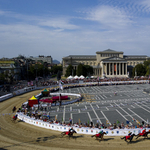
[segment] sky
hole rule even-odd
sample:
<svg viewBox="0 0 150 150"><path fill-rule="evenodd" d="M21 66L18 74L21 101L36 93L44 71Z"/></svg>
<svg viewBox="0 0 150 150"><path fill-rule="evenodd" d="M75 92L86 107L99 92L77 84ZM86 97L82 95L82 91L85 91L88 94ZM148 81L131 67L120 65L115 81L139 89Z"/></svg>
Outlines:
<svg viewBox="0 0 150 150"><path fill-rule="evenodd" d="M150 56L150 0L0 0L0 58L4 57L11 58L20 55L27 57L31 56L36 57L40 55L50 56L54 59L61 61L63 57L70 55L96 55L96 51L103 51L109 49L117 51L123 51L125 55L145 55Z"/></svg>

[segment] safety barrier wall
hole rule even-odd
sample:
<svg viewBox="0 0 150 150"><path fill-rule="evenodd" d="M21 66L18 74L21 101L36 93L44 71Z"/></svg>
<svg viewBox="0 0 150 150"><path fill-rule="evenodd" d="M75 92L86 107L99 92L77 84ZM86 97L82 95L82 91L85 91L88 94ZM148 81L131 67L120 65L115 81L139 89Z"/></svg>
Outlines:
<svg viewBox="0 0 150 150"><path fill-rule="evenodd" d="M106 129L90 128L86 128L84 127L80 128L76 127L73 126L74 129L77 133L82 134L86 134L91 135L98 134L98 132L102 130L108 134L105 136L125 136L129 134L131 132L135 134L136 135L142 132L143 129L138 128L136 129L116 129L112 130ZM29 116L24 115L21 113L16 113L18 114L18 118L23 121L29 124L44 128L58 131L62 132L67 131L72 127L70 126L65 126L57 124L51 124L47 122L45 122L41 120L35 120L34 118L30 118ZM149 131L150 129L150 128L146 128L146 131Z"/></svg>
<svg viewBox="0 0 150 150"><path fill-rule="evenodd" d="M14 96L15 96L26 93L31 91L36 90L36 86L31 86L33 87L25 87L27 88L17 90L12 93L7 94L0 97L0 101L3 101L13 97Z"/></svg>
<svg viewBox="0 0 150 150"><path fill-rule="evenodd" d="M13 94L11 93L9 94L7 94L0 97L0 101L3 101L12 97L13 97Z"/></svg>
<svg viewBox="0 0 150 150"><path fill-rule="evenodd" d="M79 94L67 93L61 93L61 95L68 95L80 97L82 96ZM50 95L58 95L59 97L60 93L50 93Z"/></svg>
<svg viewBox="0 0 150 150"><path fill-rule="evenodd" d="M23 89L18 89L20 90L15 91L11 94L13 94L13 96L15 96L25 93L35 90L36 90L36 86L31 86L33 87L27 87Z"/></svg>

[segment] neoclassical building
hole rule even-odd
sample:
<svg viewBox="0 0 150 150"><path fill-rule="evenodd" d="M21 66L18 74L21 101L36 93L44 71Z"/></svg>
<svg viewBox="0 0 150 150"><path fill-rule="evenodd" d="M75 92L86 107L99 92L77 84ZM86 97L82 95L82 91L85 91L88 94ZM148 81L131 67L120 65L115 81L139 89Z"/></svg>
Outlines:
<svg viewBox="0 0 150 150"><path fill-rule="evenodd" d="M93 71L94 71L93 75L95 76L104 77L126 77L131 76L132 70L132 68L136 65L144 62L144 61L149 59L149 57L145 55L123 55L123 52L121 51L117 51L109 49L102 51L98 51L97 50L96 55L71 55L62 58L63 68L63 75L65 75L68 65L70 64L76 69L79 63L80 64L89 65L93 67Z"/></svg>

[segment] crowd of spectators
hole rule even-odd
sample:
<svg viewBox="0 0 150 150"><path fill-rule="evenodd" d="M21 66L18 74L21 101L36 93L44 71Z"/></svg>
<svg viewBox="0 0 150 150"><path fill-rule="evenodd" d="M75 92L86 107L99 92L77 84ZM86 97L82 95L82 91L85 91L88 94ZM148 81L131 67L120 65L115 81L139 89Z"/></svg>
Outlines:
<svg viewBox="0 0 150 150"><path fill-rule="evenodd" d="M68 79L70 80L66 79L61 81L65 84L85 83L90 83L88 82L92 83L92 82L96 84L94 85L101 85L99 84L103 85L104 82L109 82L111 85L111 82L118 81L118 82L121 81L127 81L131 82L127 84L131 84L133 82L131 81L145 80L149 80L149 78L148 77L144 77L128 78L107 78L101 79L98 77L94 78L90 78L78 79ZM58 81L50 79L48 80L40 80L36 83L37 82L33 82L33 85L29 85L28 82L27 82L23 84L20 82L16 83L18 84L12 85L2 85L0 88L0 96L5 95L11 93L12 93L17 90L22 89L26 87L35 85L40 86L49 86L49 87L53 86L57 86L59 85Z"/></svg>
<svg viewBox="0 0 150 150"><path fill-rule="evenodd" d="M120 123L118 120L113 123L111 123L106 120L106 124L104 123L99 123L97 119L97 122L95 124L92 122L84 122L83 124L82 120L78 122L74 123L73 122L71 118L70 119L69 117L67 122L57 120L56 115L55 117L50 115L51 109L51 107L47 108L47 106L44 107L40 106L38 110L38 108L30 107L29 109L28 105L22 104L22 105L18 110L17 112L20 112L24 114L25 115L29 116L30 118L38 120L52 124L56 124L64 126L73 127L83 128L98 129L107 129L111 130L116 129L135 129L139 128L141 129L146 128L150 128L150 124L146 123L143 120L141 123L133 118L131 122L127 121L126 120L126 124L122 122Z"/></svg>

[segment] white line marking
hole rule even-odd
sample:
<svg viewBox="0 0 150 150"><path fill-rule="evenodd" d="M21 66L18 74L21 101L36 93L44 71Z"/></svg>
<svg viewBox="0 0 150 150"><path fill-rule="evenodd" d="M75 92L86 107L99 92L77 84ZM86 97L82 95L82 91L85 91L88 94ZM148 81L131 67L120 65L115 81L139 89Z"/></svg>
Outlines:
<svg viewBox="0 0 150 150"><path fill-rule="evenodd" d="M85 108L87 111L87 106L85 104Z"/></svg>
<svg viewBox="0 0 150 150"><path fill-rule="evenodd" d="M131 107L135 108L132 104Z"/></svg>
<svg viewBox="0 0 150 150"><path fill-rule="evenodd" d="M87 113L89 117L91 123L92 121L92 119L89 112L87 112Z"/></svg>
<svg viewBox="0 0 150 150"><path fill-rule="evenodd" d="M78 113L80 113L80 109L78 109Z"/></svg>
<svg viewBox="0 0 150 150"><path fill-rule="evenodd" d="M127 109L129 110L138 117L142 120L146 122L147 124L147 121L145 120L137 114L134 112L129 108Z"/></svg>
<svg viewBox="0 0 150 150"><path fill-rule="evenodd" d="M141 106L137 104L135 104L146 111L150 113L150 111L149 111Z"/></svg>
<svg viewBox="0 0 150 150"><path fill-rule="evenodd" d="M110 122L103 112L101 110L101 112L106 120L106 122L107 120L110 125L111 123Z"/></svg>
<svg viewBox="0 0 150 150"><path fill-rule="evenodd" d="M107 107L105 108L108 110L109 110Z"/></svg>
<svg viewBox="0 0 150 150"><path fill-rule="evenodd" d="M125 120L129 120L123 115L116 109L116 110ZM130 124L132 125L131 121Z"/></svg>
<svg viewBox="0 0 150 150"><path fill-rule="evenodd" d="M91 103L90 105L97 118L100 124L102 124L102 123L94 109Z"/></svg>
<svg viewBox="0 0 150 150"><path fill-rule="evenodd" d="M70 111L72 111L72 107L70 107Z"/></svg>
<svg viewBox="0 0 150 150"><path fill-rule="evenodd" d="M65 121L65 107L67 106L64 106L63 117L63 121Z"/></svg>
<svg viewBox="0 0 150 150"><path fill-rule="evenodd" d="M117 104L115 103L118 107L126 113L126 114L132 118L134 118L132 116L121 107ZM130 123L131 125L133 124L131 123Z"/></svg>

